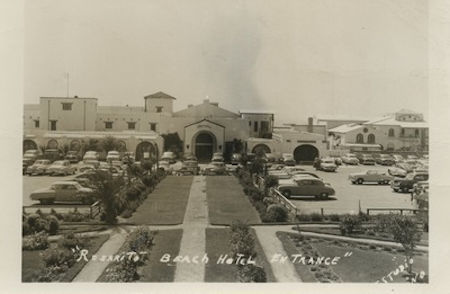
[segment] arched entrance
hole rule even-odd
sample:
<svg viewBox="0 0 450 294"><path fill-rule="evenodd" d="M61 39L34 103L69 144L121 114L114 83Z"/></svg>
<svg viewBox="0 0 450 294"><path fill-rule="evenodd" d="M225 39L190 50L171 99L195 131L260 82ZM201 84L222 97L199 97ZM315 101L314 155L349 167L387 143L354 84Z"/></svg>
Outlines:
<svg viewBox="0 0 450 294"><path fill-rule="evenodd" d="M209 162L211 159L215 149L216 139L214 135L212 133L208 132L202 132L198 133L194 140L195 148L194 147L195 152L195 156L196 156L199 162Z"/></svg>
<svg viewBox="0 0 450 294"><path fill-rule="evenodd" d="M149 154L149 159L155 159L156 157L156 151L152 143L145 141L140 143L139 143L136 148L135 157L136 161L141 161L144 159L144 155Z"/></svg>
<svg viewBox="0 0 450 294"><path fill-rule="evenodd" d="M313 163L315 158L319 156L319 152L317 148L312 145L306 144L305 145L301 145L297 147L294 151L294 159L295 159L297 163L302 163L311 164Z"/></svg>
<svg viewBox="0 0 450 294"><path fill-rule="evenodd" d="M36 150L38 149L37 145L33 140L27 139L23 141L23 150L24 154L27 150Z"/></svg>
<svg viewBox="0 0 450 294"><path fill-rule="evenodd" d="M81 142L78 140L72 140L70 143L70 150L73 151L79 152L81 149Z"/></svg>
<svg viewBox="0 0 450 294"><path fill-rule="evenodd" d="M258 144L252 149L252 153L259 155L264 155L262 154L270 153L271 151L269 147L267 145L263 144Z"/></svg>
<svg viewBox="0 0 450 294"><path fill-rule="evenodd" d="M50 149L58 149L58 142L54 139L50 139L47 143L47 147L45 148Z"/></svg>

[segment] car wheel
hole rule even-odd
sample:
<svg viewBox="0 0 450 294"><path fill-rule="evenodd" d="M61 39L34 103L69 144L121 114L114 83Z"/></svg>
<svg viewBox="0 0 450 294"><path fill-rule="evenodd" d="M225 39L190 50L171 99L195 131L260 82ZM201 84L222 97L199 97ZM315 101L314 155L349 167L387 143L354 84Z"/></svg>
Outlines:
<svg viewBox="0 0 450 294"><path fill-rule="evenodd" d="M329 193L323 192L325 193L321 193L320 196L321 199L327 199L329 195L327 194Z"/></svg>
<svg viewBox="0 0 450 294"><path fill-rule="evenodd" d="M285 190L281 193L288 199L290 199L291 195L291 191L289 190Z"/></svg>
<svg viewBox="0 0 450 294"><path fill-rule="evenodd" d="M361 178L360 177L357 181L357 183L361 185L362 183L363 185L364 180Z"/></svg>

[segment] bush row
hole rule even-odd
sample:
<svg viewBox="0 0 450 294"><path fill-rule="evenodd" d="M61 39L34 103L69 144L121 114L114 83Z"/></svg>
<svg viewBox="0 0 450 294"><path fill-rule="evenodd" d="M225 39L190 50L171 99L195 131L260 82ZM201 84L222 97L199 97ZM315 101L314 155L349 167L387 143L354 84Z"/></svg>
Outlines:
<svg viewBox="0 0 450 294"><path fill-rule="evenodd" d="M258 212L262 221L265 222L286 222L289 217L287 209L281 205L275 204L273 198L266 195L265 191L262 191L254 186L252 177L248 169L244 168L240 168L236 171L236 175L239 179L240 183L243 187L243 192L248 196L250 201L255 208Z"/></svg>
<svg viewBox="0 0 450 294"><path fill-rule="evenodd" d="M50 214L43 214L38 209L37 213L29 214L24 214L22 221L22 235L24 236L41 232L44 232L53 235L57 233L59 229L59 222L58 218L54 215Z"/></svg>
<svg viewBox="0 0 450 294"><path fill-rule="evenodd" d="M240 256L247 261L250 258L254 259L256 257L255 244L255 239L248 225L242 222L238 221L234 221L230 227L231 231L230 245L231 249L231 253L234 258ZM259 266L253 264L249 264L245 263L244 265L239 264L237 274L240 282L267 282L266 274L263 268Z"/></svg>

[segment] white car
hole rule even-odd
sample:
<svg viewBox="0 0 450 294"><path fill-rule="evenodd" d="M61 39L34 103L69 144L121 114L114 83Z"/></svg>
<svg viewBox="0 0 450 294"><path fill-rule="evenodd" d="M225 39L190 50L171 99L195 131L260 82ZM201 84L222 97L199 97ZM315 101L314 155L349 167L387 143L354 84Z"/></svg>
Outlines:
<svg viewBox="0 0 450 294"><path fill-rule="evenodd" d="M175 158L176 158L175 154L172 152L164 152L161 157L161 161L166 161L170 164L172 164L176 162Z"/></svg>
<svg viewBox="0 0 450 294"><path fill-rule="evenodd" d="M106 161L109 162L115 161L119 161L121 160L120 155L121 154L117 151L109 151L106 157Z"/></svg>
<svg viewBox="0 0 450 294"><path fill-rule="evenodd" d="M357 165L359 164L359 160L356 156L356 155L357 154L349 153L342 157L342 162L346 164L353 165Z"/></svg>
<svg viewBox="0 0 450 294"><path fill-rule="evenodd" d="M335 172L337 168L337 164L336 166L335 161L333 158L324 158L320 160L320 163L318 167L316 168L319 170L330 172Z"/></svg>

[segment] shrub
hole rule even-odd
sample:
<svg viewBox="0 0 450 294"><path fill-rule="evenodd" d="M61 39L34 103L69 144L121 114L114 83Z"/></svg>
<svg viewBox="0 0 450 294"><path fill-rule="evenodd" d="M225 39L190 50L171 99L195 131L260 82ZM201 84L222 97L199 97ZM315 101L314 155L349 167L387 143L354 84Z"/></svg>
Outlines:
<svg viewBox="0 0 450 294"><path fill-rule="evenodd" d="M63 220L63 215L59 213L58 213L52 208L50 212L50 214L54 216L59 220Z"/></svg>
<svg viewBox="0 0 450 294"><path fill-rule="evenodd" d="M59 228L59 222L56 216L52 215L51 215L47 218L49 226L48 227L48 231L50 235L54 235L58 232Z"/></svg>
<svg viewBox="0 0 450 294"><path fill-rule="evenodd" d="M311 216L311 220L314 222L319 222L323 221L323 216L321 214L317 213L312 213Z"/></svg>
<svg viewBox="0 0 450 294"><path fill-rule="evenodd" d="M27 221L25 219L22 223L22 236L23 236L27 235L31 233L31 230L29 225Z"/></svg>
<svg viewBox="0 0 450 294"><path fill-rule="evenodd" d="M30 236L23 238L22 245L22 249L25 250L42 250L47 249L49 245L47 233L43 232L39 232Z"/></svg>
<svg viewBox="0 0 450 294"><path fill-rule="evenodd" d="M266 282L267 280L266 274L263 268L252 264L250 264L243 266L239 267L238 274L240 282Z"/></svg>
<svg viewBox="0 0 450 294"><path fill-rule="evenodd" d="M233 257L237 257L237 254L242 254L245 256L242 258L247 258L252 257L256 255L254 248L255 241L254 237L250 232L250 227L246 224L240 221L233 221L230 228L232 232L230 240L231 254L232 252Z"/></svg>
<svg viewBox="0 0 450 294"><path fill-rule="evenodd" d="M129 188L128 188L126 192L127 198L129 200L136 200L138 198L140 191L135 187L131 187Z"/></svg>
<svg viewBox="0 0 450 294"><path fill-rule="evenodd" d="M82 222L88 219L89 218L87 214L83 214L79 212L77 211L79 210L75 210L72 212L70 212L62 215L64 221L67 222Z"/></svg>
<svg viewBox="0 0 450 294"><path fill-rule="evenodd" d="M154 235L154 234L149 228L142 226L140 227L139 227L130 234L127 242L127 246L130 251L139 252L145 250L149 248L153 245Z"/></svg>
<svg viewBox="0 0 450 294"><path fill-rule="evenodd" d="M276 204L273 204L268 207L265 219L268 222L284 222L288 220L288 210L284 207L280 205Z"/></svg>
<svg viewBox="0 0 450 294"><path fill-rule="evenodd" d="M267 206L275 203L274 199L271 197L264 197L263 199L263 203Z"/></svg>
<svg viewBox="0 0 450 294"><path fill-rule="evenodd" d="M337 222L341 221L340 220L340 216L337 214L330 214L328 217L330 221Z"/></svg>
<svg viewBox="0 0 450 294"><path fill-rule="evenodd" d="M51 266L60 267L71 267L75 262L75 256L72 252L71 250L65 249L56 248L54 249L48 249L43 252L43 260L47 268L48 267L53 267Z"/></svg>
<svg viewBox="0 0 450 294"><path fill-rule="evenodd" d="M69 250L76 247L77 246L80 248L84 247L88 244L88 240L86 238L82 238L73 233L69 233L64 235L63 236L58 242L59 246Z"/></svg>
<svg viewBox="0 0 450 294"><path fill-rule="evenodd" d="M358 216L347 216L341 221L340 228L342 235L351 234L357 230L359 230L361 227L361 221Z"/></svg>
<svg viewBox="0 0 450 294"><path fill-rule="evenodd" d="M39 273L39 275L37 279L38 282L53 282L61 280L63 276L63 275L67 269L67 266L49 266Z"/></svg>
<svg viewBox="0 0 450 294"><path fill-rule="evenodd" d="M131 210L127 208L128 209L126 209L121 213L121 217L124 218L130 218L132 215L134 211Z"/></svg>
<svg viewBox="0 0 450 294"><path fill-rule="evenodd" d="M298 222L299 221L311 221L311 215L309 214L301 214L297 215Z"/></svg>
<svg viewBox="0 0 450 294"><path fill-rule="evenodd" d="M394 215L386 215L380 214L382 215L377 215L375 219L375 225L374 230L378 232L382 232L384 233L389 232L389 228L390 228L393 221Z"/></svg>

